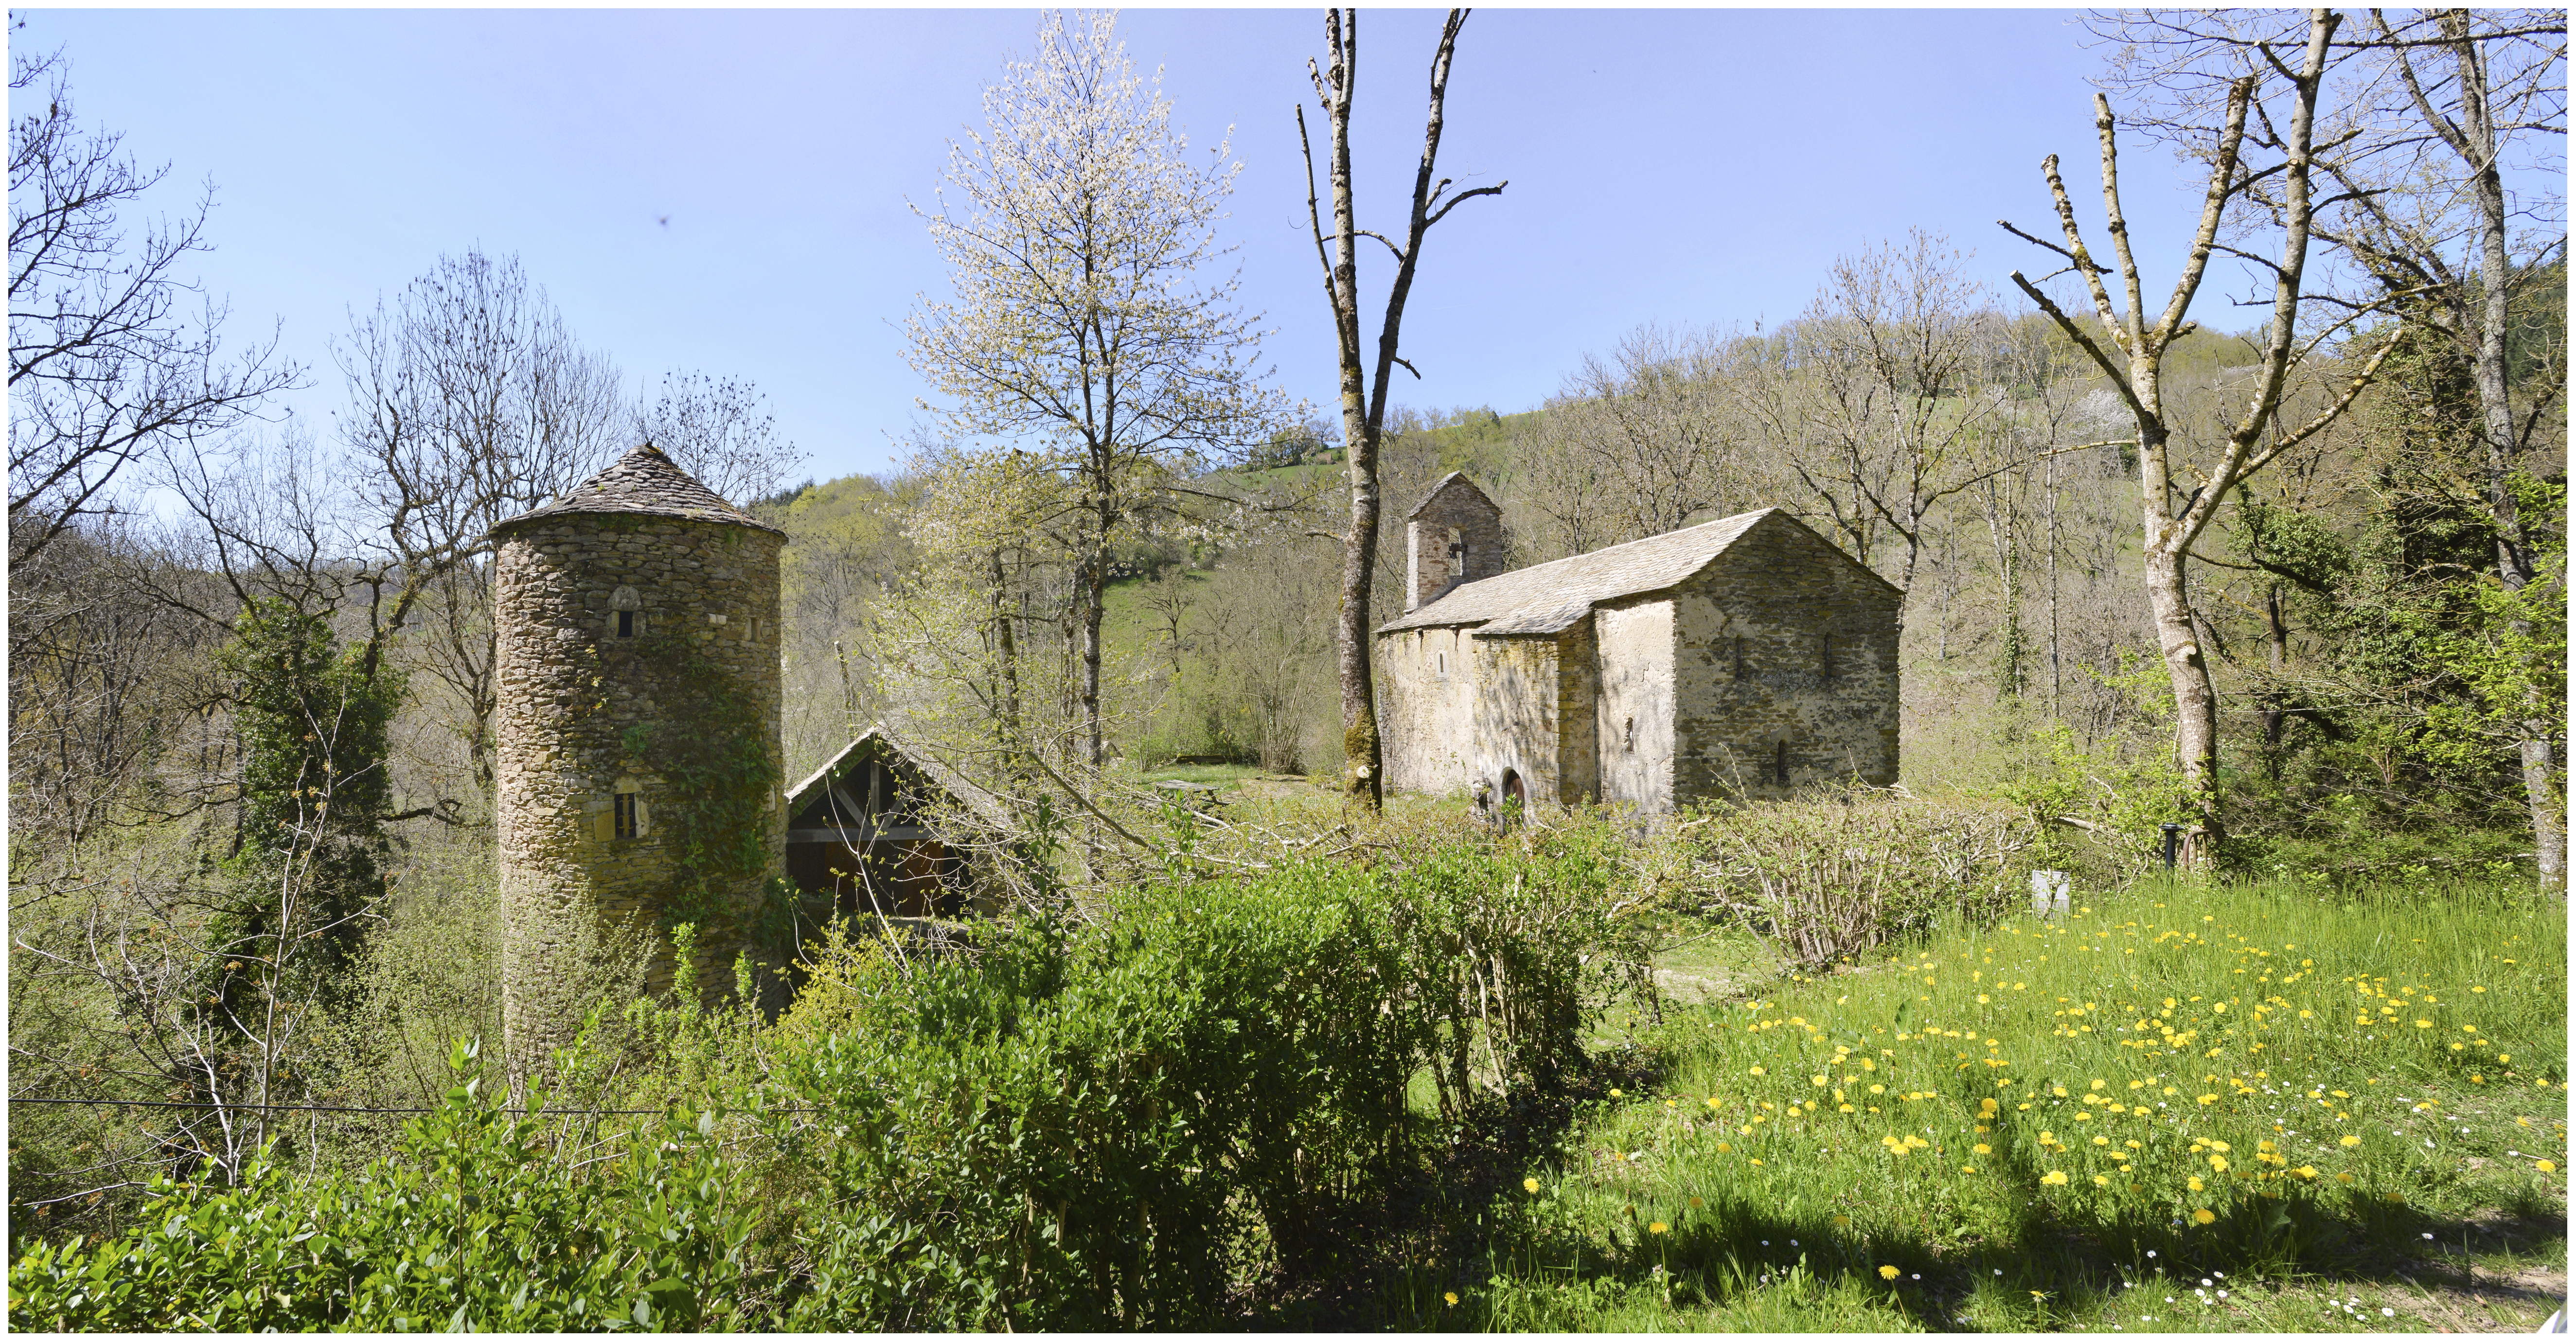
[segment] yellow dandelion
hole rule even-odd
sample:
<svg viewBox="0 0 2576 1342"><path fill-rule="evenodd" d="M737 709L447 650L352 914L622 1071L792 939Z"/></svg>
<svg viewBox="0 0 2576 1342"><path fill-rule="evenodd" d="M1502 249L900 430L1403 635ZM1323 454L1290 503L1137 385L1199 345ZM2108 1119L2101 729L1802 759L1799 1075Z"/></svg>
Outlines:
<svg viewBox="0 0 2576 1342"><path fill-rule="evenodd" d="M1523 1185L1526 1193L1536 1194L1540 1189L1540 1182L1534 1177L1524 1178Z"/></svg>
<svg viewBox="0 0 2576 1342"><path fill-rule="evenodd" d="M1454 1307L1459 1303L1459 1297L1454 1291L1444 1292L1444 1299L1448 1305Z"/></svg>
<svg viewBox="0 0 2576 1342"><path fill-rule="evenodd" d="M1703 1201L1700 1197L1694 1196L1689 1199L1688 1205L1694 1209L1700 1209L1705 1205Z"/></svg>
<svg viewBox="0 0 2576 1342"><path fill-rule="evenodd" d="M1981 1155L1991 1154L1991 1148L1989 1144L1983 1143L1978 1143L1972 1149L1974 1154Z"/></svg>
<svg viewBox="0 0 2576 1342"><path fill-rule="evenodd" d="M2196 1224L2205 1225L2212 1224L2217 1219L2215 1213L2208 1209L2195 1209L2192 1214L2192 1218Z"/></svg>
<svg viewBox="0 0 2576 1342"><path fill-rule="evenodd" d="M2229 1163L2226 1157L2222 1155L2213 1154L2208 1157L2208 1161L2212 1169L2223 1174L2229 1169Z"/></svg>
<svg viewBox="0 0 2576 1342"><path fill-rule="evenodd" d="M2057 1186L2067 1184L2068 1178L2065 1173L2058 1171L2051 1171L2041 1178L2040 1182L2045 1185Z"/></svg>
<svg viewBox="0 0 2576 1342"><path fill-rule="evenodd" d="M1622 1097L1623 1092L1618 1088L1611 1088L1608 1092L1609 1097L1616 1099Z"/></svg>
<svg viewBox="0 0 2576 1342"><path fill-rule="evenodd" d="M1650 1234L1659 1235L1666 1233L1668 1226L1664 1221L1655 1221L1650 1223L1648 1229Z"/></svg>
<svg viewBox="0 0 2576 1342"><path fill-rule="evenodd" d="M1829 1085L1829 1080L1827 1076L1823 1075L1816 1075L1811 1077L1812 1084L1817 1087L1823 1087Z"/></svg>
<svg viewBox="0 0 2576 1342"><path fill-rule="evenodd" d="M1894 1281L1900 1274L1899 1269L1890 1265L1882 1265L1878 1270L1879 1275L1885 1280Z"/></svg>
<svg viewBox="0 0 2576 1342"><path fill-rule="evenodd" d="M2535 1162L2535 1167L2544 1173L2555 1172L2558 1166L2552 1161L2544 1159Z"/></svg>
<svg viewBox="0 0 2576 1342"><path fill-rule="evenodd" d="M2205 1191L2206 1187L2204 1180L2197 1176L2193 1176L2187 1180L2187 1190L2195 1193Z"/></svg>
<svg viewBox="0 0 2576 1342"><path fill-rule="evenodd" d="M2356 1135L2347 1134L2339 1138L2339 1145L2349 1148L2358 1146L2362 1144L2362 1139Z"/></svg>
<svg viewBox="0 0 2576 1342"><path fill-rule="evenodd" d="M1852 1222L1852 1218L1846 1214L1838 1214L1833 1219L1833 1223L1839 1227L1848 1227Z"/></svg>
<svg viewBox="0 0 2576 1342"><path fill-rule="evenodd" d="M2093 1176L2093 1182L2098 1186L2108 1186L2110 1181L2104 1176Z"/></svg>
<svg viewBox="0 0 2576 1342"><path fill-rule="evenodd" d="M2318 1171L2312 1166L2304 1165L2291 1172L2296 1174L2303 1179L2312 1180L2318 1177Z"/></svg>

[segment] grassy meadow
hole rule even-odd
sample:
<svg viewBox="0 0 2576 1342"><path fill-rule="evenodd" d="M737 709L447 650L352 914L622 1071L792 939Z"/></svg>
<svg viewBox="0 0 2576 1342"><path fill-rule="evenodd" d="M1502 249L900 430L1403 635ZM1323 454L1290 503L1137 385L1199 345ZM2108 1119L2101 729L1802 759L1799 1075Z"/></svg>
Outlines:
<svg viewBox="0 0 2576 1342"><path fill-rule="evenodd" d="M1397 1324L1444 1330L2530 1330L2557 1308L2565 1290L2566 977L2564 904L2490 892L2338 894L2279 884L2248 888L2155 887L2083 899L2068 917L1960 929L1817 976L1792 975L1634 1024L1625 1037L1661 1081L1588 1104L1549 1161L1532 1164L1427 1264L1388 1283L1382 1307ZM1704 943L1690 953L1700 969L1728 958Z"/></svg>

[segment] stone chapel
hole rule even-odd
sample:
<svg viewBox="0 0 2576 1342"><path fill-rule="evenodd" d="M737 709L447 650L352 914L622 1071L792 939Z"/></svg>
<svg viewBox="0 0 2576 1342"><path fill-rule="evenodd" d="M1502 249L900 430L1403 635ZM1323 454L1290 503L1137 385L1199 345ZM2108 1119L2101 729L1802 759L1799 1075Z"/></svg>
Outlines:
<svg viewBox="0 0 2576 1342"><path fill-rule="evenodd" d="M1803 785L1858 781L1884 786L1898 778L1898 589L1786 512L1769 507L1533 567L1503 572L1501 510L1462 473L1441 479L1408 517L1404 613L1377 630L1376 663L1387 787L1531 806L1610 802L1663 811L1705 797L1783 797Z"/></svg>

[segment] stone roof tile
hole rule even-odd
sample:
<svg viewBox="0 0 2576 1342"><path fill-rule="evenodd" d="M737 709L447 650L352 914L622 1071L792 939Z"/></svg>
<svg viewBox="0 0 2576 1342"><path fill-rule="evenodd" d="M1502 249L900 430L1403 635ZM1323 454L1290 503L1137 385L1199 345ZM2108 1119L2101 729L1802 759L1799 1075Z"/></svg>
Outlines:
<svg viewBox="0 0 2576 1342"><path fill-rule="evenodd" d="M1481 625L1478 637L1555 634L1583 619L1596 602L1668 588L1698 572L1757 523L1780 510L1766 508L1459 585L1439 599L1379 627L1381 633L1435 626Z"/></svg>
<svg viewBox="0 0 2576 1342"><path fill-rule="evenodd" d="M522 523L575 514L638 514L674 517L746 527L783 534L778 528L762 522L729 503L682 470L660 449L647 441L626 453L610 466L559 497L495 525L494 532Z"/></svg>

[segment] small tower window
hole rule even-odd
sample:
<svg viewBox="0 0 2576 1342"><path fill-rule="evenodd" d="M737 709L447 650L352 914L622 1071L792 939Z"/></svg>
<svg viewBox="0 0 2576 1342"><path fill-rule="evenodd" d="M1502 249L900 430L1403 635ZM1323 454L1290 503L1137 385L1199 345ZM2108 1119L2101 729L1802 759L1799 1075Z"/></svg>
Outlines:
<svg viewBox="0 0 2576 1342"><path fill-rule="evenodd" d="M1786 741L1775 743L1775 753L1774 768L1776 782L1785 788L1789 783L1789 767Z"/></svg>
<svg viewBox="0 0 2576 1342"><path fill-rule="evenodd" d="M611 595L610 604L613 615L612 625L615 637L625 639L640 636L644 624L639 593L631 586L618 586Z"/></svg>
<svg viewBox="0 0 2576 1342"><path fill-rule="evenodd" d="M620 638L631 638L635 636L635 628L636 612L621 610L616 613L616 636Z"/></svg>
<svg viewBox="0 0 2576 1342"><path fill-rule="evenodd" d="M632 839L641 835L641 807L638 793L631 791L621 791L614 795L614 836L620 839Z"/></svg>

